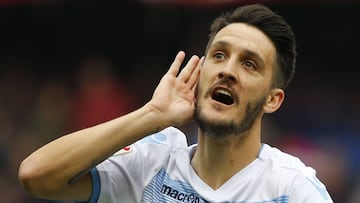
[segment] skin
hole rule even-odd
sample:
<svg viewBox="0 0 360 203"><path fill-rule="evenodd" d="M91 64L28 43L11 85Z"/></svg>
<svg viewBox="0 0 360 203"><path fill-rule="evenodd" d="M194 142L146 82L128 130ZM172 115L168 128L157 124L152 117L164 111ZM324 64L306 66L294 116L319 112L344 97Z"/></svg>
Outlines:
<svg viewBox="0 0 360 203"><path fill-rule="evenodd" d="M179 126L188 122L194 118L195 102L203 118L213 122L227 123L233 122L240 126L244 120L244 116L248 105L260 104L260 110L255 113L253 125L247 130L218 137L210 135L200 129L198 137L198 147L193 157L191 164L198 175L205 183L215 190L220 187L236 173L256 158L260 148L260 139L261 119L264 113L270 113L276 111L280 106L285 95L281 89L270 89L275 53L275 47L264 34L255 28L241 23L229 24L219 32L215 38L205 60L193 55L179 74L179 69L185 58L185 52L179 52L170 67L167 73L163 76L150 101L140 108L128 114L105 123L66 135L45 145L27 157L21 164L19 170L19 178L25 189L36 197L47 199L87 201L90 197L92 184L88 170L121 149L149 134L156 132L169 126ZM212 99L207 92L211 91L219 85L231 91L235 102L231 105L226 105ZM229 78L232 82L226 86L215 83L224 77ZM254 70L250 62L257 63ZM232 45L225 48L223 42ZM194 94L198 83L197 94ZM255 58L249 53L255 53ZM217 52L224 54L213 54Z"/></svg>
<svg viewBox="0 0 360 203"><path fill-rule="evenodd" d="M251 26L240 23L235 23L227 26L218 33L209 49L200 74L197 103L199 114L205 119L207 123L221 123L226 126L233 122L240 129L249 118L246 112L249 105L251 109L257 105L260 109L252 112L253 120L252 125L247 129L231 132L226 135L211 136L209 132L199 131L198 138L198 148L192 160L193 167L202 180L214 189L219 188L237 172L246 166L256 158L259 152L261 145L260 137L261 125L261 119L264 113L271 113L277 110L280 106L284 97L284 92L280 89L271 89L273 69L275 62L275 48L271 41L259 30ZM226 105L211 98L211 92L215 89L220 87L230 91L234 98L234 103L230 105ZM218 81L224 80L224 78L228 78L229 83L218 83Z"/></svg>
<svg viewBox="0 0 360 203"><path fill-rule="evenodd" d="M163 77L154 92L152 99L142 107L128 114L96 126L84 129L64 136L45 145L27 157L20 165L18 175L21 183L27 192L36 197L45 199L87 201L90 198L92 186L90 174L87 171L119 150L142 138L147 135L154 133L169 126L175 126L180 125L192 119L194 112L194 90L198 79L201 60L196 56L192 57L177 77L180 67L183 62L185 57L185 53L181 51L177 55L174 61L167 72Z"/></svg>

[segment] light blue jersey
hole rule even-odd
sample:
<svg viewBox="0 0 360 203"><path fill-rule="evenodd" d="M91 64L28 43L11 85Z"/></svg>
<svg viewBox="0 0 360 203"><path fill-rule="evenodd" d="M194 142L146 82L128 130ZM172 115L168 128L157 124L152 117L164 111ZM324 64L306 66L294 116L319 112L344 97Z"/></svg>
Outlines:
<svg viewBox="0 0 360 203"><path fill-rule="evenodd" d="M257 158L246 167L237 173L219 188L214 190L201 180L194 171L190 163L196 145L188 146L185 135L176 128L170 127L161 132L151 135L120 151L100 164L92 170L93 190L90 202L105 203L137 203L141 202L150 203L250 203L333 203L324 185L316 178L314 169L307 167L298 159L264 143Z"/></svg>

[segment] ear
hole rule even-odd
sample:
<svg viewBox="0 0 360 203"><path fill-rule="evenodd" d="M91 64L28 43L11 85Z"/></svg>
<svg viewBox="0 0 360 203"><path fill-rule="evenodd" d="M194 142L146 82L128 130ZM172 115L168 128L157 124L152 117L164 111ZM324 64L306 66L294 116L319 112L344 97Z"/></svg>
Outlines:
<svg viewBox="0 0 360 203"><path fill-rule="evenodd" d="M265 103L263 107L264 112L267 113L272 113L279 109L284 100L285 94L283 89L275 88L276 89L272 89L266 99Z"/></svg>

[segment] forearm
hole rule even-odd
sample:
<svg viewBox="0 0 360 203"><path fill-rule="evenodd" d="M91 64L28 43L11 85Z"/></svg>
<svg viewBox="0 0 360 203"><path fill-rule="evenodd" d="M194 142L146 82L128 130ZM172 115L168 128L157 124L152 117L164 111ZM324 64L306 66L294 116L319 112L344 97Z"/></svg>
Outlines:
<svg viewBox="0 0 360 203"><path fill-rule="evenodd" d="M160 130L170 125L167 119L164 119L164 115L158 112L149 105L145 106L129 114L102 124L76 132L70 134L53 141L36 151L23 161L19 171L19 175L25 187L35 194L39 193L37 189L43 190L45 186L50 191L70 187L72 183L78 176L105 159L120 149L140 139L145 136Z"/></svg>
<svg viewBox="0 0 360 203"><path fill-rule="evenodd" d="M29 192L38 197L53 199L79 199L83 200L89 197L91 192L91 180L89 175L84 176L88 170L107 158L120 149L148 135L161 130L171 125L180 125L187 122L193 118L194 111L195 91L200 69L201 62L197 56L193 56L179 74L178 73L185 56L185 52L179 52L175 58L168 71L161 80L155 91L151 100L143 107L129 114L99 125L66 135L44 146L36 151L23 161L20 167L19 174L20 181Z"/></svg>

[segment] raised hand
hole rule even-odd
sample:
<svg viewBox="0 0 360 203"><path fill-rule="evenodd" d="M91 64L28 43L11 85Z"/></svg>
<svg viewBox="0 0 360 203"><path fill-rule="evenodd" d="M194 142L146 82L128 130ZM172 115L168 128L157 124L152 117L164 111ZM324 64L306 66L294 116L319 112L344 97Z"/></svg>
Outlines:
<svg viewBox="0 0 360 203"><path fill-rule="evenodd" d="M192 119L194 114L195 89L198 79L200 70L200 66L203 59L200 60L198 56L194 55L190 59L183 69L180 71L181 64L183 63L185 56L184 52L180 51L176 56L168 71L162 78L160 82L155 90L152 98L149 104L158 111L163 114L164 118L169 122L169 125L180 125Z"/></svg>

